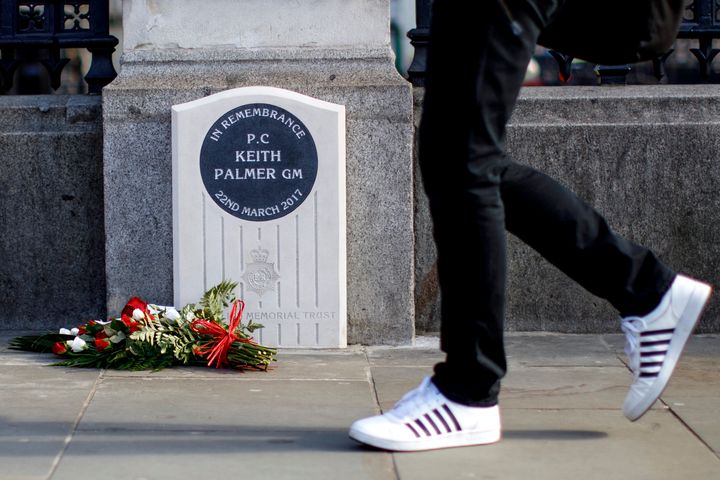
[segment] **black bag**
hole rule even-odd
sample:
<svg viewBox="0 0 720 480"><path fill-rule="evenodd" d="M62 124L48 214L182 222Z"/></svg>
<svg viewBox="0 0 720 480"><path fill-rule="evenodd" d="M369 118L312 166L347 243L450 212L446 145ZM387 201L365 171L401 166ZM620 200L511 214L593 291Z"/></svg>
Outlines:
<svg viewBox="0 0 720 480"><path fill-rule="evenodd" d="M560 8L541 34L538 44L576 58L603 65L614 65L639 62L652 59L667 52L675 39L683 16L685 0L567 0Z"/></svg>

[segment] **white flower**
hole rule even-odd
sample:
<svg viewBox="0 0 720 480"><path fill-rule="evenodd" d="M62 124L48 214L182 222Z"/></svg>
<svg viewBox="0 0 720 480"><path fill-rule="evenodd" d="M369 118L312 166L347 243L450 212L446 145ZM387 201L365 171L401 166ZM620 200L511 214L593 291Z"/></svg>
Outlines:
<svg viewBox="0 0 720 480"><path fill-rule="evenodd" d="M65 328L62 328L59 330L59 334L64 335L73 335L73 333L69 330ZM76 332L75 335L77 334Z"/></svg>
<svg viewBox="0 0 720 480"><path fill-rule="evenodd" d="M86 341L81 338L79 336L74 338L74 340L70 341L67 342L69 346L72 350L74 352L80 352L87 348L88 348Z"/></svg>
<svg viewBox="0 0 720 480"><path fill-rule="evenodd" d="M106 321L96 320L95 322L100 325L105 326L103 325L107 325L111 323L111 320Z"/></svg>
<svg viewBox="0 0 720 480"><path fill-rule="evenodd" d="M145 316L144 312L140 309L137 309L137 308L133 310L132 314L132 318L137 321L145 318Z"/></svg>
<svg viewBox="0 0 720 480"><path fill-rule="evenodd" d="M195 319L196 318L193 312L192 311L188 311L186 315L186 319L187 321L191 321Z"/></svg>
<svg viewBox="0 0 720 480"><path fill-rule="evenodd" d="M180 318L180 314L179 313L175 308L171 307L167 307L167 308L164 313L165 318L170 321L172 322L176 321Z"/></svg>
<svg viewBox="0 0 720 480"><path fill-rule="evenodd" d="M79 333L79 329L77 328L73 328L70 330L70 334L77 336Z"/></svg>
<svg viewBox="0 0 720 480"><path fill-rule="evenodd" d="M126 338L126 335L122 331L118 332L109 338L110 342L116 344L122 341Z"/></svg>

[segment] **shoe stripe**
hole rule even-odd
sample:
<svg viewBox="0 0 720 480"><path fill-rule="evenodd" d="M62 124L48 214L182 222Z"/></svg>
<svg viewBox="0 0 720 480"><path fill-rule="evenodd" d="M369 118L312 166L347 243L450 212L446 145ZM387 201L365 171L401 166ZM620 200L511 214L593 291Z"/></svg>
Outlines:
<svg viewBox="0 0 720 480"><path fill-rule="evenodd" d="M417 424L422 430L425 434L427 436L433 436L424 424L420 418L414 420L415 424Z"/></svg>
<svg viewBox="0 0 720 480"><path fill-rule="evenodd" d="M656 377L658 376L660 371L659 370L655 372L640 372L640 377Z"/></svg>
<svg viewBox="0 0 720 480"><path fill-rule="evenodd" d="M455 416L450 409L447 404L443 404L442 407L450 417L457 431L462 431L462 429L458 421Z"/></svg>
<svg viewBox="0 0 720 480"><path fill-rule="evenodd" d="M441 431L429 415L427 413L423 415L434 429L438 435L441 435L442 433Z"/></svg>
<svg viewBox="0 0 720 480"><path fill-rule="evenodd" d="M667 349L663 350L645 351L641 351L640 354L641 357L653 357L655 356L664 358L664 357L667 353Z"/></svg>
<svg viewBox="0 0 720 480"><path fill-rule="evenodd" d="M658 375L662 369L659 367L655 369L646 369L640 370L640 374L654 375Z"/></svg>
<svg viewBox="0 0 720 480"><path fill-rule="evenodd" d="M673 334L675 330L673 327L669 329L651 331L647 331L640 333L641 337L656 335L669 334Z"/></svg>
<svg viewBox="0 0 720 480"><path fill-rule="evenodd" d="M405 424L413 433L416 437L417 438L421 437L420 436L420 435L414 427L409 423L405 423Z"/></svg>
<svg viewBox="0 0 720 480"><path fill-rule="evenodd" d="M447 433L451 433L452 431L450 427L445 419L442 415L437 409L433 409L433 412L437 418L438 418L445 428L447 432Z"/></svg>
<svg viewBox="0 0 720 480"><path fill-rule="evenodd" d="M655 346L664 345L669 345L671 341L671 339L665 339L667 340L648 341L644 341L640 343L640 347L642 348Z"/></svg>
<svg viewBox="0 0 720 480"><path fill-rule="evenodd" d="M640 341L641 344L647 344L651 342L667 340L668 341L672 341L673 336L671 335L652 335L654 336L649 336L641 338Z"/></svg>
<svg viewBox="0 0 720 480"><path fill-rule="evenodd" d="M659 367L663 365L663 361L652 361L650 362L641 362L640 368L643 369L643 368L654 367Z"/></svg>

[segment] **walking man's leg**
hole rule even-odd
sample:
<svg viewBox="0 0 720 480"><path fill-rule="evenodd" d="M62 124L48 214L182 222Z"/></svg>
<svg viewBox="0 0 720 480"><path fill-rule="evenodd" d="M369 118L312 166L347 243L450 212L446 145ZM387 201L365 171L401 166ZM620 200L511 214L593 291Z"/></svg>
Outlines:
<svg viewBox="0 0 720 480"><path fill-rule="evenodd" d="M435 375L410 392L388 414L357 421L351 428L350 437L373 446L394 450L417 450L496 442L500 437L500 421L497 397L506 366L502 335L505 294L505 215L501 191L502 178L510 164L504 153L505 127L517 98L539 32L555 7L555 0L540 0L514 15L523 32L512 31L510 19L499 2L462 2L435 0L428 60L428 72L420 137L420 160L424 182L429 199L438 253L438 267L442 300L441 348L447 353L446 361L436 366Z"/></svg>
<svg viewBox="0 0 720 480"><path fill-rule="evenodd" d="M511 20L499 2L458 2L435 0L428 65L428 78L420 136L420 162L434 225L442 303L441 346L447 359L436 366L434 376L409 393L388 413L355 422L349 435L359 441L390 450L418 450L487 443L500 439L500 418L497 404L501 381L506 369L503 341L506 255L506 227L588 290L612 303L625 318L622 326L628 337L628 353L636 376L624 406L625 413L632 421L642 415L661 394L710 292L708 286L671 272L648 250L616 236L596 211L546 175L507 159L505 153L505 127L514 106L538 35L557 7L555 0L537 0L511 4L513 17L522 30L511 29Z"/></svg>

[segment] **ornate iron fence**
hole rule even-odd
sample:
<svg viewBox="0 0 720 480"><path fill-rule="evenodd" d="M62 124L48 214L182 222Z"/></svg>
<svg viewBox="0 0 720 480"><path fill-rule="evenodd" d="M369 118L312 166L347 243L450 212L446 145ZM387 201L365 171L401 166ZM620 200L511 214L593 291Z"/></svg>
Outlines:
<svg viewBox="0 0 720 480"><path fill-rule="evenodd" d="M720 38L720 0L686 0L685 13L677 39L689 39L697 42L697 46L688 49L696 59L699 81L711 81L713 60L720 50L712 47L713 39ZM416 0L416 28L409 31L408 35L415 50L414 59L408 70L408 78L416 86L424 85L426 67L427 49L429 38L431 10L432 0ZM610 84L625 83L632 68L628 65L595 65L594 70L600 84ZM560 78L565 82L569 79L573 70L573 58L569 57L561 52L548 51L557 63ZM665 54L652 61L652 73L658 81L666 76L665 66L676 50L672 49Z"/></svg>
<svg viewBox="0 0 720 480"><path fill-rule="evenodd" d="M92 56L92 62L88 72L84 78L88 85L88 93L99 94L102 88L113 80L117 75L112 63L112 55L119 40L109 34L109 11L108 0L88 0L76 1L54 0L0 0L0 90L6 91L12 88L16 71L26 62L40 62L48 72L52 89L59 89L61 82L61 74L70 59L63 57L63 49L76 48L87 49Z"/></svg>

